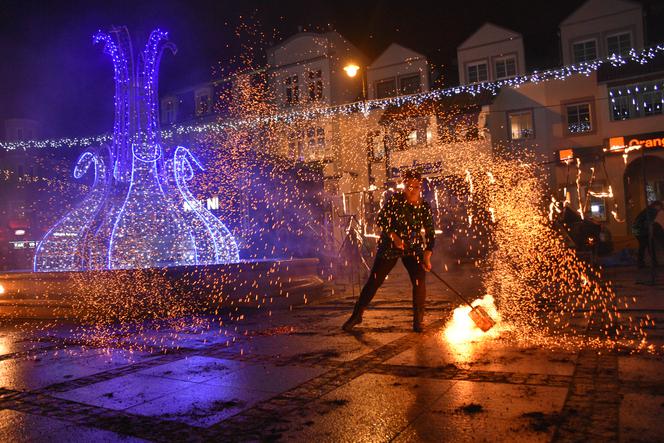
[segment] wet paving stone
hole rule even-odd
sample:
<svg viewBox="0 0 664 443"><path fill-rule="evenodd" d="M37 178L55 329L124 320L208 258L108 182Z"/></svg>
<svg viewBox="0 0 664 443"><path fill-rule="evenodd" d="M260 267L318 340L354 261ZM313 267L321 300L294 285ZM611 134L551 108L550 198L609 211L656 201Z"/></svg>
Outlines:
<svg viewBox="0 0 664 443"><path fill-rule="evenodd" d="M353 297L340 297L265 315L259 311L246 321L246 334L233 330L210 330L209 334L183 334L181 342L152 353L132 352L120 341L111 348L82 348L80 337L68 336L66 327L51 333L18 332L9 325L0 325L0 382L0 441L272 441L276 440L361 441L664 441L661 419L664 415L664 364L659 356L610 353L554 351L530 346L523 346L501 339L454 345L446 341L441 331L455 303L443 291L433 290L425 319L427 327L423 334L411 333L410 289L405 279L395 278L386 285L356 331L350 335L339 328L350 312ZM159 341L171 333L157 330L145 340ZM574 324L584 331L588 324L579 316ZM631 288L626 278L622 288Z"/></svg>

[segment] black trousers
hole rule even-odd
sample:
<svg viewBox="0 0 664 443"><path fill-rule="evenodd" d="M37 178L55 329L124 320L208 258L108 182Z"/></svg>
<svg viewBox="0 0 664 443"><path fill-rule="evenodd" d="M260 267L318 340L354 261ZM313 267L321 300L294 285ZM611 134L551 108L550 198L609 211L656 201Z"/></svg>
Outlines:
<svg viewBox="0 0 664 443"><path fill-rule="evenodd" d="M361 314L371 301L389 273L395 266L399 258L386 258L378 255L375 260L368 279L361 292L358 300L355 306L354 314ZM414 324L421 324L423 316L426 297L426 289L425 280L426 272L420 263L417 256L410 255L401 257L402 262L408 272L412 286Z"/></svg>
<svg viewBox="0 0 664 443"><path fill-rule="evenodd" d="M645 266L645 253L648 251L653 261L653 265L658 266L656 255L654 248L656 242L658 234L656 234L651 246L650 239L648 235L642 236L638 236L637 239L639 244L638 253L638 265L641 267Z"/></svg>

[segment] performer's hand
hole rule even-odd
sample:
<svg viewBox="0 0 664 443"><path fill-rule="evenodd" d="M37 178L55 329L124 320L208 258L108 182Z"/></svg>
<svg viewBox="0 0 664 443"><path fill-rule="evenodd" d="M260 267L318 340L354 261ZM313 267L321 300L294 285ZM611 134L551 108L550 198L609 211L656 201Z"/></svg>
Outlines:
<svg viewBox="0 0 664 443"><path fill-rule="evenodd" d="M425 251L423 259L423 263L422 265L425 270L425 271L429 272L430 271L432 267L431 262L431 251Z"/></svg>
<svg viewBox="0 0 664 443"><path fill-rule="evenodd" d="M396 248L404 251L405 245L402 239L396 234L392 233L391 236L395 249Z"/></svg>

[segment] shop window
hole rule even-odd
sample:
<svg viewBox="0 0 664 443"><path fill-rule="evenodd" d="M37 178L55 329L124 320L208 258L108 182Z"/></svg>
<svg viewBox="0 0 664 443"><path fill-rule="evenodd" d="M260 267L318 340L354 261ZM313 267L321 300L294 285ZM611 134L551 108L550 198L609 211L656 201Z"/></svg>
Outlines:
<svg viewBox="0 0 664 443"><path fill-rule="evenodd" d="M486 62L480 62L467 65L467 79L468 83L473 83L484 82L488 80L488 68Z"/></svg>
<svg viewBox="0 0 664 443"><path fill-rule="evenodd" d="M632 47L631 40L631 34L628 32L607 36L607 51L609 56L614 55L625 56L629 55L629 52Z"/></svg>
<svg viewBox="0 0 664 443"><path fill-rule="evenodd" d="M572 46L573 62L576 63L587 62L592 61L597 59L597 45L596 40L592 39L574 43Z"/></svg>
<svg viewBox="0 0 664 443"><path fill-rule="evenodd" d="M390 79L386 79L376 82L376 97L379 99L385 98L392 97L396 95L396 82L394 78Z"/></svg>
<svg viewBox="0 0 664 443"><path fill-rule="evenodd" d="M596 221L606 221L607 219L606 205L605 198L590 196L590 200L588 205L587 214L588 218L590 218Z"/></svg>
<svg viewBox="0 0 664 443"><path fill-rule="evenodd" d="M591 107L590 103L577 103L575 104L566 105L566 109L567 129L570 134L580 134L592 132L593 130L591 118Z"/></svg>
<svg viewBox="0 0 664 443"><path fill-rule="evenodd" d="M401 94L407 95L409 94L413 94L421 92L421 81L420 76L421 75L418 74L400 78L400 86Z"/></svg>
<svg viewBox="0 0 664 443"><path fill-rule="evenodd" d="M508 118L510 129L510 136L512 140L530 139L534 137L534 133L533 116L532 111L525 111L521 112L514 112L509 114Z"/></svg>
<svg viewBox="0 0 664 443"><path fill-rule="evenodd" d="M501 79L510 78L516 76L516 58L512 56L496 60L495 65L495 69L496 79Z"/></svg>

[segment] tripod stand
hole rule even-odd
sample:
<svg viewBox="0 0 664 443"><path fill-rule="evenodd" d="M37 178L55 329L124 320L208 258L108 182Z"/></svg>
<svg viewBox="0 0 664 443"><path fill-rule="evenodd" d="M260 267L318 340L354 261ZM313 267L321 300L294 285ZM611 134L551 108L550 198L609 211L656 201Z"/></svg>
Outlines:
<svg viewBox="0 0 664 443"><path fill-rule="evenodd" d="M370 271L370 267L367 263L362 253L362 248L364 248L370 252L362 237L362 225L355 214L350 214L346 215L342 215L341 218L348 218L348 222L345 229L346 234L339 249L339 255L341 258L345 245L351 245L350 250L352 252L351 259L351 284L353 298L355 295L355 284L357 281L358 287L358 292L361 284L360 266L357 260L362 263L368 272Z"/></svg>

